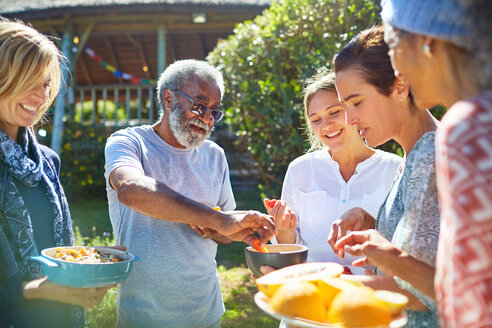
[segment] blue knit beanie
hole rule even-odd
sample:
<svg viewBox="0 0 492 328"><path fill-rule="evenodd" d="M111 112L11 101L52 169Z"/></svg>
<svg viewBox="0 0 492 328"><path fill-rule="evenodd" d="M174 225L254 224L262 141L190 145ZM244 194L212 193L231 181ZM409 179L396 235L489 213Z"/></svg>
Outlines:
<svg viewBox="0 0 492 328"><path fill-rule="evenodd" d="M451 42L461 47L471 48L467 41L467 36L469 32L466 8L456 0L382 0L382 9L381 16L383 20L395 27L411 33L429 36L446 40Z"/></svg>

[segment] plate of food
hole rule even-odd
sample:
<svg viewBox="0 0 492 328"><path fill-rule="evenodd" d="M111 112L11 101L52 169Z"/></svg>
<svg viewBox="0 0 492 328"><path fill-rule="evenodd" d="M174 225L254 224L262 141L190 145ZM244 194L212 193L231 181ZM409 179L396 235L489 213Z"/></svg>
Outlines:
<svg viewBox="0 0 492 328"><path fill-rule="evenodd" d="M340 328L344 326L336 324L331 324L326 322L322 322L314 321L306 319L299 317L294 317L282 314L277 312L273 310L269 303L269 299L266 295L261 292L257 292L254 298L256 305L262 310L269 315L278 320L281 320L287 324L297 327L310 328ZM387 325L383 325L375 326L374 328L386 327L389 328L400 328L405 326L407 322L407 318L403 311L402 313L392 318L391 322Z"/></svg>
<svg viewBox="0 0 492 328"><path fill-rule="evenodd" d="M55 247L42 250L40 256L32 256L31 259L41 263L43 272L50 281L62 285L79 288L91 288L115 285L126 280L132 270L134 261L139 261L139 258L125 251L109 247L103 246L88 247L86 246L68 246L66 247Z"/></svg>
<svg viewBox="0 0 492 328"><path fill-rule="evenodd" d="M375 290L356 281L346 279L342 274L345 270L340 264L331 262L321 262L319 263L304 263L286 267L269 273L257 279L256 284L259 290L254 299L259 308L271 316L293 326L310 328L317 327L334 327L395 328L405 327L407 320L404 309L408 302L408 298L402 294L385 290Z"/></svg>

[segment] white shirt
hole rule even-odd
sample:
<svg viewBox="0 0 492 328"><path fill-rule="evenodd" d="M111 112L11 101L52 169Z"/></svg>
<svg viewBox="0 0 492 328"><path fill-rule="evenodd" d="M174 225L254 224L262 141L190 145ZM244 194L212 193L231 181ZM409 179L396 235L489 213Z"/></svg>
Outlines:
<svg viewBox="0 0 492 328"><path fill-rule="evenodd" d="M357 165L355 172L347 183L342 177L338 163L332 159L326 148L303 155L291 162L285 176L281 197L298 216L297 233L297 243L309 246L307 262L336 262L350 266L354 258L348 255L342 260L333 252L327 241L332 223L348 210L355 207L361 207L376 218L380 207L388 194L397 170L402 160L399 156L379 150L374 155Z"/></svg>

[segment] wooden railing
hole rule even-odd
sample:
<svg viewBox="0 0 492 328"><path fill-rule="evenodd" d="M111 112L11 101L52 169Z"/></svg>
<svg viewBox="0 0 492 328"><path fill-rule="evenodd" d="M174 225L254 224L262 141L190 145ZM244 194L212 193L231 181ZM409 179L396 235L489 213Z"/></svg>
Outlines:
<svg viewBox="0 0 492 328"><path fill-rule="evenodd" d="M101 124L115 126L127 126L152 123L157 119L159 106L156 106L156 93L154 85L99 85L95 86L77 86L74 93L74 105L69 111L69 113L75 121L85 124Z"/></svg>

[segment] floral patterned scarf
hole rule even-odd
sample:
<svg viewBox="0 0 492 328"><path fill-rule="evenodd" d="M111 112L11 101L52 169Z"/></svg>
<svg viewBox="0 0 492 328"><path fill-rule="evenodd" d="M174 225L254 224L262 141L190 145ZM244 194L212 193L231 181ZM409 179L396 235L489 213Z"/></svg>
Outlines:
<svg viewBox="0 0 492 328"><path fill-rule="evenodd" d="M34 239L32 224L30 216L23 199L16 186L16 181L30 187L34 187L41 183L53 208L54 218L54 239L56 246L63 246L72 245L73 239L70 215L68 205L53 162L49 157L44 155L30 129L20 128L19 133L19 144L12 140L4 131L0 129L0 256L7 266L2 269L8 278L20 273L24 280L31 280L43 276L39 263L29 260L30 256L40 255Z"/></svg>

